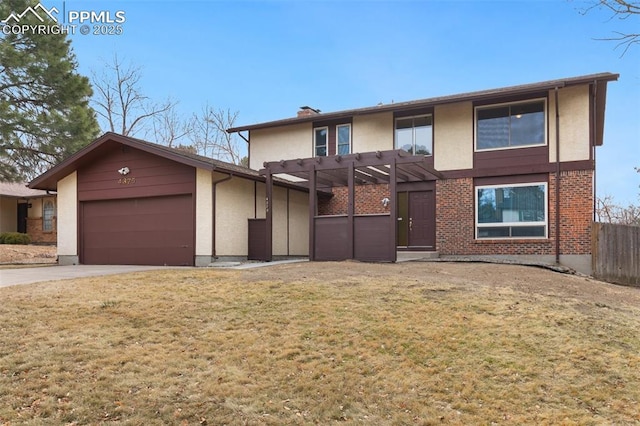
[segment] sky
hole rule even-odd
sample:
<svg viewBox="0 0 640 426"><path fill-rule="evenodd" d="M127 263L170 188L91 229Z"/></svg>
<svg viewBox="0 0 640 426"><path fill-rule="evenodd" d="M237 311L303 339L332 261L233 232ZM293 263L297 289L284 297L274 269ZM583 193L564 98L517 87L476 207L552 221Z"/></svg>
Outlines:
<svg viewBox="0 0 640 426"><path fill-rule="evenodd" d="M68 11L108 11L113 20L119 10L125 18L119 35L70 34L80 73L87 75L102 68L117 53L120 59L142 68L141 86L145 94L158 102L169 97L179 102L179 111L187 117L207 105L239 112L236 126L293 117L300 106L308 105L326 112L482 90L603 72L620 73L619 81L608 84L604 145L597 150L597 195L613 195L619 204L640 203L640 174L633 169L640 166L640 44L633 46L624 54L614 41L597 40L616 36L615 31L630 33L640 29L640 15L621 21L602 8L580 13L596 0L470 1L192 1L42 0L42 5Z"/></svg>

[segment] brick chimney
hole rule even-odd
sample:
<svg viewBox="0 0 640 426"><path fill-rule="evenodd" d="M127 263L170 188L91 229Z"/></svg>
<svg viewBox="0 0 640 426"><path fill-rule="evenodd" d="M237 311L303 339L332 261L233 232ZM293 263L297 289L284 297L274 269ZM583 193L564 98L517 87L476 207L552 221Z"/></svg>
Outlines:
<svg viewBox="0 0 640 426"><path fill-rule="evenodd" d="M320 109L315 109L308 106L302 106L298 112L297 113L297 117L304 117L309 116L316 115L320 113Z"/></svg>

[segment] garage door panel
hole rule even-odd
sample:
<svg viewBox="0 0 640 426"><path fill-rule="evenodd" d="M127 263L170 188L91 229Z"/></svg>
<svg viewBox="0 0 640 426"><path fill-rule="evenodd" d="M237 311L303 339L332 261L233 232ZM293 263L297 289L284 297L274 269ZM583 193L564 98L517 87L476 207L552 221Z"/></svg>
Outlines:
<svg viewBox="0 0 640 426"><path fill-rule="evenodd" d="M148 232L125 232L120 235L118 239L114 239L112 233L108 232L92 232L85 235L85 248L91 249L108 248L137 248L141 249L170 248L174 246L181 247L191 247L191 241L185 237L183 231L160 231L155 230Z"/></svg>
<svg viewBox="0 0 640 426"><path fill-rule="evenodd" d="M161 265L193 265L194 253L194 228L192 195L133 199L93 201L84 202L82 206L82 262L86 264L138 264Z"/></svg>
<svg viewBox="0 0 640 426"><path fill-rule="evenodd" d="M182 232L194 229L190 224L185 223L187 220L192 221L192 217L179 217L177 214L172 222L167 222L167 215L153 214L155 215L142 215L139 219L131 218L127 216L109 217L97 217L84 220L86 230L96 230L95 233L102 229L111 231L116 229L120 232L154 232L160 229L167 231L175 231Z"/></svg>

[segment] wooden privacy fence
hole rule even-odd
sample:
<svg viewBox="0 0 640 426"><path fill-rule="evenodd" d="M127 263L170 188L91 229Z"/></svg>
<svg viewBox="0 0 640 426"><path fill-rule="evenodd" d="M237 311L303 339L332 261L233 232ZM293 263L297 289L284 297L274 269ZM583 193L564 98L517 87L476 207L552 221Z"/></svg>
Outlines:
<svg viewBox="0 0 640 426"><path fill-rule="evenodd" d="M592 265L593 273L596 278L615 283L640 287L640 226L636 226L602 223L592 223Z"/></svg>

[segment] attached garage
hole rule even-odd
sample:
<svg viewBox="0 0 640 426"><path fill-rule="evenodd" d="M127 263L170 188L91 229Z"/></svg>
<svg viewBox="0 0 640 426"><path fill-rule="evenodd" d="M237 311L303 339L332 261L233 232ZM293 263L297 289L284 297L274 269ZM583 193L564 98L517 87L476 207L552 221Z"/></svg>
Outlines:
<svg viewBox="0 0 640 426"><path fill-rule="evenodd" d="M197 155L191 152L175 149L112 133L107 133L31 182L30 187L58 192L58 231L57 235L58 261L59 265L96 264L164 265L171 266L207 266L218 259L236 259L249 257L249 222L264 222L265 178L255 171L244 167ZM308 195L305 189L289 182L277 182L273 192L275 235L272 244L275 256L304 256L308 254Z"/></svg>
<svg viewBox="0 0 640 426"><path fill-rule="evenodd" d="M176 195L174 196L94 201L81 202L80 207L81 239L80 246L80 262L84 264L121 264L182 266L192 265L195 254L194 243L193 201L191 195Z"/></svg>

